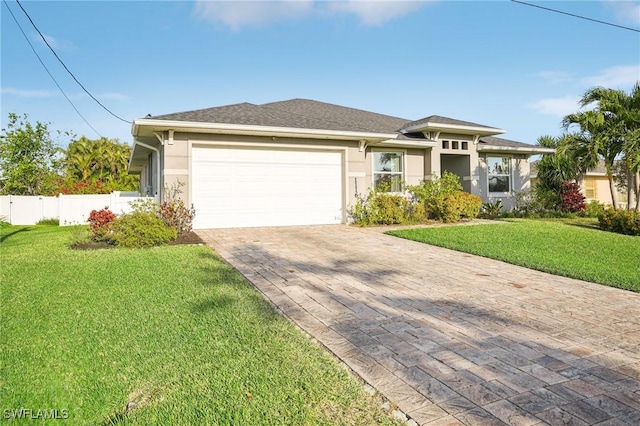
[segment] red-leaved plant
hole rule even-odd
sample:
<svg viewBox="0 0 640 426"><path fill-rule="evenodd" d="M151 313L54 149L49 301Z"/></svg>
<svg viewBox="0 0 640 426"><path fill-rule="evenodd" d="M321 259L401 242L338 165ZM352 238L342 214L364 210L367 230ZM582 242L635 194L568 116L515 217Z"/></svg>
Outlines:
<svg viewBox="0 0 640 426"><path fill-rule="evenodd" d="M567 181L562 182L562 203L561 210L564 212L576 213L584 211L585 207L585 199L584 195L580 191L580 187L578 183Z"/></svg>
<svg viewBox="0 0 640 426"><path fill-rule="evenodd" d="M93 181L82 181L70 182L62 181L58 183L58 188L57 193L68 194L107 194L112 192L114 188L112 184L106 184L101 180L100 179Z"/></svg>
<svg viewBox="0 0 640 426"><path fill-rule="evenodd" d="M113 223L117 216L106 207L100 210L91 210L88 220L92 236L92 240L97 242L104 241L109 241L112 230Z"/></svg>

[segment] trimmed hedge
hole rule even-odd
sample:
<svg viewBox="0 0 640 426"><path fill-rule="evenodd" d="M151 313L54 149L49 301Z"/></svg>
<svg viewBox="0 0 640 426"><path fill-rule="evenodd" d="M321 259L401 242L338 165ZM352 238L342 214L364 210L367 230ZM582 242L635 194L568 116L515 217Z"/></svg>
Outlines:
<svg viewBox="0 0 640 426"><path fill-rule="evenodd" d="M482 205L482 201L481 197L465 192L457 192L453 194L445 196L439 211L439 219L444 222L457 222L463 219L472 219L478 217Z"/></svg>

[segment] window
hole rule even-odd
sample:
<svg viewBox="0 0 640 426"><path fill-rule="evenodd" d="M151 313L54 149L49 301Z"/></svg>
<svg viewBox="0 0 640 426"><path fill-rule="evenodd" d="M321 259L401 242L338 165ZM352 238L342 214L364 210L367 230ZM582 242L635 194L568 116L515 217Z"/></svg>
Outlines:
<svg viewBox="0 0 640 426"><path fill-rule="evenodd" d="M445 149L449 149L449 141L447 140L443 140L442 143L442 148Z"/></svg>
<svg viewBox="0 0 640 426"><path fill-rule="evenodd" d="M585 196L588 199L597 199L597 183L595 179L587 177L584 182Z"/></svg>
<svg viewBox="0 0 640 426"><path fill-rule="evenodd" d="M375 189L390 192L402 192L403 170L403 152L373 152L373 176Z"/></svg>
<svg viewBox="0 0 640 426"><path fill-rule="evenodd" d="M459 141L452 141L452 149L456 150L459 149Z"/></svg>
<svg viewBox="0 0 640 426"><path fill-rule="evenodd" d="M511 178L510 163L510 157L487 157L488 175L488 187L490 193L505 193L510 192L511 186L510 182Z"/></svg>
<svg viewBox="0 0 640 426"><path fill-rule="evenodd" d="M467 141L463 141L462 140L461 145L462 150L468 150L468 143Z"/></svg>

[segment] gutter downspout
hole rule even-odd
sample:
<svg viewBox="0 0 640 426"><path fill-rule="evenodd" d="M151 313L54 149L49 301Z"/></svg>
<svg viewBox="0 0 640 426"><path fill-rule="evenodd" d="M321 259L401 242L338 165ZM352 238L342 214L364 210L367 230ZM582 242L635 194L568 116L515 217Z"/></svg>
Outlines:
<svg viewBox="0 0 640 426"><path fill-rule="evenodd" d="M151 150L156 152L157 156L156 155L157 163L157 173L156 177L157 183L156 181L157 187L156 185L157 190L156 195L157 193L157 197L154 197L155 201L159 203L160 201L160 177L161 169L160 171L161 166L160 159L160 152L158 148L146 144L141 142L136 139L135 143L143 147Z"/></svg>

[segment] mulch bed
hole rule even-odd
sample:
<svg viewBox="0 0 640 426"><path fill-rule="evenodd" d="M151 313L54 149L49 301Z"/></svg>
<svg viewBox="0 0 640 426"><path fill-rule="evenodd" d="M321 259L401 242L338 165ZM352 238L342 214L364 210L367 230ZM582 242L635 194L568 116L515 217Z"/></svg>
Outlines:
<svg viewBox="0 0 640 426"><path fill-rule="evenodd" d="M195 232L191 231L190 233L184 234L180 236L175 240L168 242L168 245L192 244L206 244Z"/></svg>
<svg viewBox="0 0 640 426"><path fill-rule="evenodd" d="M181 235L176 240L172 240L166 244L170 245L195 244L206 244L194 231ZM70 246L71 249L80 250L112 249L116 246L109 244L105 242L96 242L90 241L88 242L78 243Z"/></svg>
<svg viewBox="0 0 640 426"><path fill-rule="evenodd" d="M76 250L88 250L107 249L114 248L114 246L105 242L99 242L90 241L86 242L73 244L69 248Z"/></svg>

